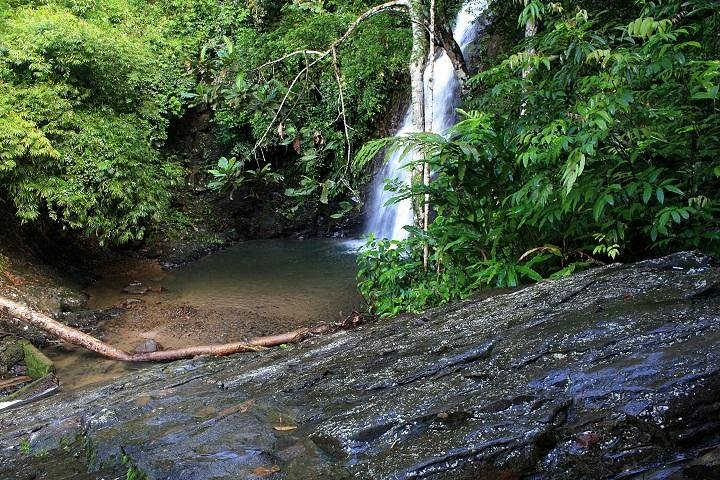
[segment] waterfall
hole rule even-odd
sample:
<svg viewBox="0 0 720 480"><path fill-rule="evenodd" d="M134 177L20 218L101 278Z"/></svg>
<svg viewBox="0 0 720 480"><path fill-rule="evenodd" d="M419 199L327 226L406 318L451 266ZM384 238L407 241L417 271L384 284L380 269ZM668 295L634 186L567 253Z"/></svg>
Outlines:
<svg viewBox="0 0 720 480"><path fill-rule="evenodd" d="M376 238L403 239L408 235L403 227L414 222L412 204L409 199L392 205L384 205L394 194L385 190L385 180L398 181L409 185L411 173L405 166L410 159L403 156L401 151L395 151L376 176L372 184L368 217L365 232L374 234ZM455 110L460 105L460 86L451 61L445 51L435 61L433 87L433 132L442 133L454 124L456 119ZM487 7L488 0L468 0L463 6L457 17L453 34L455 40L464 52L469 44L475 40L478 28L475 21ZM411 108L408 108L401 127L395 135L399 136L413 132ZM426 69L425 82L427 99L427 94L429 73ZM430 106L426 105L426 111Z"/></svg>

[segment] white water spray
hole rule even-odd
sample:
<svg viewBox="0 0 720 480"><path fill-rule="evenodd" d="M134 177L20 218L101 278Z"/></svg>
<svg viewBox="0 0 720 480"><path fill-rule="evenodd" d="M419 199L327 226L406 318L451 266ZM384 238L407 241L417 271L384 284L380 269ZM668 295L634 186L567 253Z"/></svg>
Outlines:
<svg viewBox="0 0 720 480"><path fill-rule="evenodd" d="M367 223L365 232L374 234L376 238L403 239L408 235L404 227L414 223L412 204L409 199L390 205L385 205L394 193L386 191L384 187L387 179L409 184L411 173L405 166L410 159L403 156L401 151L396 151L378 173L373 181ZM460 85L452 63L447 53L443 52L441 56L435 60L434 70L433 103L432 107L433 117L433 132L443 133L454 124L456 119L455 110L460 105ZM487 7L488 0L467 0L458 15L453 33L456 42L464 52L467 46L475 40L478 30L476 20ZM405 115L403 123L396 136L413 132L412 113L410 107ZM428 88L428 73L426 69L425 82L426 93ZM430 110L427 104L425 110Z"/></svg>

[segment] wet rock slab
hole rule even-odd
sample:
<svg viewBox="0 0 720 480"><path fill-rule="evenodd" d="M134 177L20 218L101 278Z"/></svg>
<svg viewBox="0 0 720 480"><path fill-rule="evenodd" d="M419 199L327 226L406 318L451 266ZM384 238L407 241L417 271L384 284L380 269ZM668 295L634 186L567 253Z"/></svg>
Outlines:
<svg viewBox="0 0 720 480"><path fill-rule="evenodd" d="M26 463L41 451L55 467L65 461L76 470L79 457L90 475L124 475L130 465L156 479L315 478L484 478L575 479L586 478L665 479L720 478L720 268L698 254L679 254L663 259L626 266L615 265L482 300L462 302L418 316L385 321L305 343L299 348L219 359L204 358L157 366L95 390L40 402L31 409L0 415L0 478L28 478L43 473L42 462ZM80 457L67 454L72 447L83 451Z"/></svg>

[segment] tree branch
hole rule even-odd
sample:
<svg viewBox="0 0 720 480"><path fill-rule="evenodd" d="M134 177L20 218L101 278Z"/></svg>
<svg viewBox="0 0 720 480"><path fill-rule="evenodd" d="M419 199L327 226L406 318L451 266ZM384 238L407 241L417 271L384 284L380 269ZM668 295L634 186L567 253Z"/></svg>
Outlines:
<svg viewBox="0 0 720 480"><path fill-rule="evenodd" d="M464 89L465 82L469 76L469 70L461 48L457 43L453 36L452 32L443 25L439 23L436 24L435 35L436 42L447 54L452 63L459 80Z"/></svg>
<svg viewBox="0 0 720 480"><path fill-rule="evenodd" d="M292 90L302 76L311 68L327 57L334 53L339 46L352 35L362 22L382 12L407 8L409 7L409 0L394 0L374 7L362 14L349 26L344 34L331 44L327 50L320 52L312 50L299 50L288 54L276 60L267 63L261 67L272 65L290 57L305 53L317 56L311 63L307 64L297 75L292 82L273 118L261 137L254 146L253 151L257 150L262 144L278 119L287 100L292 92Z"/></svg>
<svg viewBox="0 0 720 480"><path fill-rule="evenodd" d="M352 159L351 144L347 119L343 88L340 69L339 67L336 49L333 49L332 53L335 76L338 85L341 113L346 141L347 159L346 170L346 175L350 168Z"/></svg>
<svg viewBox="0 0 720 480"><path fill-rule="evenodd" d="M430 0L429 51L429 60L430 62L427 81L428 87L428 92L427 105L430 107L426 113L426 131L433 132L434 114L434 87L436 39L435 38L436 29L435 0ZM429 227L430 205L430 201L429 188L431 176L430 167L427 157L427 153L424 153L425 158L423 164L423 185L427 188L423 198L422 221L423 232L428 232ZM423 260L424 270L427 272L429 264L430 250L429 241L424 241L423 256Z"/></svg>
<svg viewBox="0 0 720 480"><path fill-rule="evenodd" d="M331 330L331 326L322 326L315 329L303 328L274 336L257 337L246 342L219 344L145 353L132 354L112 346L80 331L59 322L46 315L21 304L0 296L0 308L6 311L10 316L44 331L66 342L89 350L109 359L125 362L158 362L171 361L190 358L201 355L224 356L244 352L253 352L278 345L299 342L314 334L326 333Z"/></svg>
<svg viewBox="0 0 720 480"><path fill-rule="evenodd" d="M379 13L391 10L396 10L409 8L410 4L410 0L395 0L393 1L387 2L370 9L361 15L352 23L341 37L332 44L328 52L337 47L347 39L361 23Z"/></svg>
<svg viewBox="0 0 720 480"><path fill-rule="evenodd" d="M265 68L282 62L294 56L301 55L305 56L312 55L323 55L323 52L312 50L304 49L302 50L298 50L285 55L279 58L265 63L257 68L257 70L261 70Z"/></svg>

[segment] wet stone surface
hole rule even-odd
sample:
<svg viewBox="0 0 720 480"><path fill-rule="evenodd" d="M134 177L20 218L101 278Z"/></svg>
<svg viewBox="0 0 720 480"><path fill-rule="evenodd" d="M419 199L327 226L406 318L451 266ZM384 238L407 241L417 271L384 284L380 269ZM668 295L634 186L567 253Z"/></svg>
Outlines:
<svg viewBox="0 0 720 480"><path fill-rule="evenodd" d="M44 400L24 410L0 414L0 478L51 478L45 469L63 466L77 470L79 461L92 476L124 475L130 465L156 479L313 478L436 478L669 479L720 478L720 268L698 254L681 254L629 266L611 266L478 301L466 301L415 317L409 316L310 341L297 348L218 359L203 358L153 367L94 390ZM34 461L39 452L52 461Z"/></svg>
<svg viewBox="0 0 720 480"><path fill-rule="evenodd" d="M87 311L87 297L76 289L61 285L63 281L57 274L45 267L34 264L25 259L9 262L5 269L0 269L0 295L12 300L20 301L32 308L49 314L61 322L86 332L96 334L100 322L115 315L112 310L94 311ZM54 338L48 334L6 315L4 311L0 311L0 337L10 336L23 338L38 346L44 347L53 342Z"/></svg>

